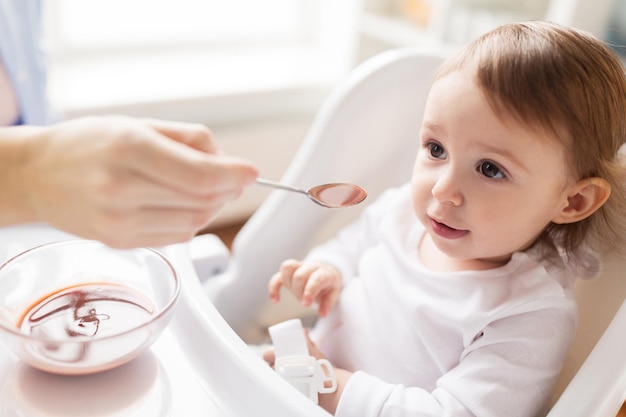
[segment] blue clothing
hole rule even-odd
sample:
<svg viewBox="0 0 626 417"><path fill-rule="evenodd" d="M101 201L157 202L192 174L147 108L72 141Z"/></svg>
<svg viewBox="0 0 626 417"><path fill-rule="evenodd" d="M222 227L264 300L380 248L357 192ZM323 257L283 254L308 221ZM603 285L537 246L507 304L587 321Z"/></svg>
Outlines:
<svg viewBox="0 0 626 417"><path fill-rule="evenodd" d="M33 125L43 125L51 123L54 119L47 97L47 84L45 56L41 42L41 0L0 0L0 58L10 78L19 103L19 121L24 124Z"/></svg>

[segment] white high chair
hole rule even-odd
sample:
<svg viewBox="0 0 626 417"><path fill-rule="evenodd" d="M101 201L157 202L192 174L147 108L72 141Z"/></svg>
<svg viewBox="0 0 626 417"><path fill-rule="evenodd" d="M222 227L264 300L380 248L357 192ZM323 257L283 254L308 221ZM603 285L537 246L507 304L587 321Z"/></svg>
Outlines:
<svg viewBox="0 0 626 417"><path fill-rule="evenodd" d="M322 208L299 196L275 190L244 226L235 239L228 266L223 273L209 277L199 275L213 304L238 335L249 343L263 340L268 325L304 312L291 310L290 316L272 316L277 309L267 302L267 281L285 258L300 258L315 244L328 237L342 225L354 218L387 187L396 186L408 181L418 145L418 133L427 93L434 74L446 56L447 52L409 48L389 51L371 59L357 68L329 98L319 112L305 141L280 181L305 188L325 182L353 182L367 188L369 195L365 203L356 208L333 210ZM619 333L626 328L626 304L616 313L626 296L626 279L623 275L624 262L611 263L603 277L579 285L580 324L577 336L554 394L555 403L548 415L552 417L599 417L614 416L626 398L626 338ZM580 370L576 372L601 335L601 339ZM602 336L603 330L612 319L612 323Z"/></svg>

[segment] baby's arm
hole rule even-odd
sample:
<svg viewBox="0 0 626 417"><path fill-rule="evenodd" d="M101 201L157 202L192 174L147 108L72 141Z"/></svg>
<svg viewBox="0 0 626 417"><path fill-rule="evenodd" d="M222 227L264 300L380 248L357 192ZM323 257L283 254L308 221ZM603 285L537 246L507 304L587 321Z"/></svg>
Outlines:
<svg viewBox="0 0 626 417"><path fill-rule="evenodd" d="M344 389L353 373L344 369L342 369L332 365L334 374L335 374L337 382L337 388L334 392L328 393L319 394L319 405L331 414L335 415L338 404ZM307 341L310 355L315 357L317 359L328 359L311 340L307 334Z"/></svg>
<svg viewBox="0 0 626 417"><path fill-rule="evenodd" d="M341 395L352 373L344 369L338 368L331 364L336 380L336 390L329 393L320 393L319 398L319 405L331 414L335 414ZM324 359L328 360L326 357L312 341L310 338L307 329L304 332L307 342L309 354L317 359ZM273 346L263 353L263 358L270 366L274 367L276 358Z"/></svg>
<svg viewBox="0 0 626 417"><path fill-rule="evenodd" d="M334 266L327 264L315 262L304 262L292 259L288 259L282 263L278 272L272 276L269 282L269 294L271 301L277 303L280 299L280 290L283 286L291 291L297 299L303 306L307 307L311 306L315 301L318 305L319 316L324 317L334 308L340 293L342 282L341 274Z"/></svg>

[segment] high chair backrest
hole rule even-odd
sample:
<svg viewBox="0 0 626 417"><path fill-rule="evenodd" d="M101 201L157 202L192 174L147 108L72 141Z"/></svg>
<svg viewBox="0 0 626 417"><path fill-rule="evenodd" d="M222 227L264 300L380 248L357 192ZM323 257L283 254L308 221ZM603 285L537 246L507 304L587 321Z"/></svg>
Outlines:
<svg viewBox="0 0 626 417"><path fill-rule="evenodd" d="M383 189L410 181L412 167L418 146L418 137L426 96L436 71L445 57L445 52L429 50L399 49L384 53L364 63L351 73L328 98L318 113L303 143L280 181L303 188L329 182L348 182L363 186L368 192L368 198L361 205L343 209L331 209L320 207L304 197L281 191L274 191L243 227L233 243L232 257L228 270L220 276L213 277L205 284L209 295L226 320L240 335L249 340L258 339L264 330L259 313L267 299L267 282L283 260L304 256L309 248L330 235L331 231L357 217L363 207L374 200Z"/></svg>
<svg viewBox="0 0 626 417"><path fill-rule="evenodd" d="M426 98L435 73L447 55L447 51L415 48L407 48L385 52L367 61L351 73L328 98L318 113L305 140L282 178L282 182L303 188L327 182L353 182L367 189L369 196L365 203L348 209L327 209L314 204L306 198L281 191L274 191L248 221L234 240L229 267L224 273L207 279L205 286L211 300L230 326L247 342L263 342L268 326L294 315L268 320L264 312L268 310L267 282L285 258L302 258L312 246L329 237L341 226L354 218L386 188L400 185L410 180L412 167L418 147L418 135ZM615 262L599 279L579 283L580 327L555 392L555 400L567 386L566 392L549 415L553 417L595 417L615 415L626 392L626 339L621 333L626 327L626 307L615 315L626 294L625 262ZM571 384L570 380L604 331L603 338ZM597 414L612 409L614 414ZM614 315L613 324L604 332Z"/></svg>
<svg viewBox="0 0 626 417"><path fill-rule="evenodd" d="M586 281L579 280L576 288L579 311L579 322L576 337L568 355L553 396L555 403L547 416L552 417L598 417L615 416L626 399L626 338L624 334L626 327L626 260L613 260L605 263L604 270L600 276L592 280Z"/></svg>

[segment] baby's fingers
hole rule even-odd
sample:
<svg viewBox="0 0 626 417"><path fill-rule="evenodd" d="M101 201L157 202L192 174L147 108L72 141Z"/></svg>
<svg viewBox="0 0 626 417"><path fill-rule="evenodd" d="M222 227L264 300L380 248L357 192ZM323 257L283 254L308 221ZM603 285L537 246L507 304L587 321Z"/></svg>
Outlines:
<svg viewBox="0 0 626 417"><path fill-rule="evenodd" d="M282 274L279 272L273 275L269 281L268 286L268 292L270 301L276 303L280 301L280 290L283 285L283 279Z"/></svg>
<svg viewBox="0 0 626 417"><path fill-rule="evenodd" d="M319 307L318 308L318 313L320 317L326 317L328 314L335 306L339 297L340 292L337 288L337 290L333 290L328 292L321 297L318 303Z"/></svg>
<svg viewBox="0 0 626 417"><path fill-rule="evenodd" d="M275 362L275 351L273 347L271 347L263 352L262 356L265 361L271 366L273 367Z"/></svg>
<svg viewBox="0 0 626 417"><path fill-rule="evenodd" d="M336 301L336 297L339 291L340 279L338 272L334 268L328 267L322 267L313 272L307 282L302 295L302 305L309 306L316 300L320 306L320 315L328 307L332 308Z"/></svg>
<svg viewBox="0 0 626 417"><path fill-rule="evenodd" d="M283 286L290 290L292 285L293 273L300 267L301 263L300 261L290 259L283 262L280 267L278 272L271 277L268 286L269 297L272 302L278 302L280 299L280 290Z"/></svg>
<svg viewBox="0 0 626 417"><path fill-rule="evenodd" d="M319 268L319 264L312 264L306 263L303 264L293 272L290 288L295 297L299 301L305 306L309 306L311 303L311 301L305 301L304 297L305 291L312 277L316 272Z"/></svg>
<svg viewBox="0 0 626 417"><path fill-rule="evenodd" d="M282 277L282 281L284 286L288 289L292 289L292 282L294 277L294 273L302 266L302 262L294 259L289 259L282 262L278 272Z"/></svg>

